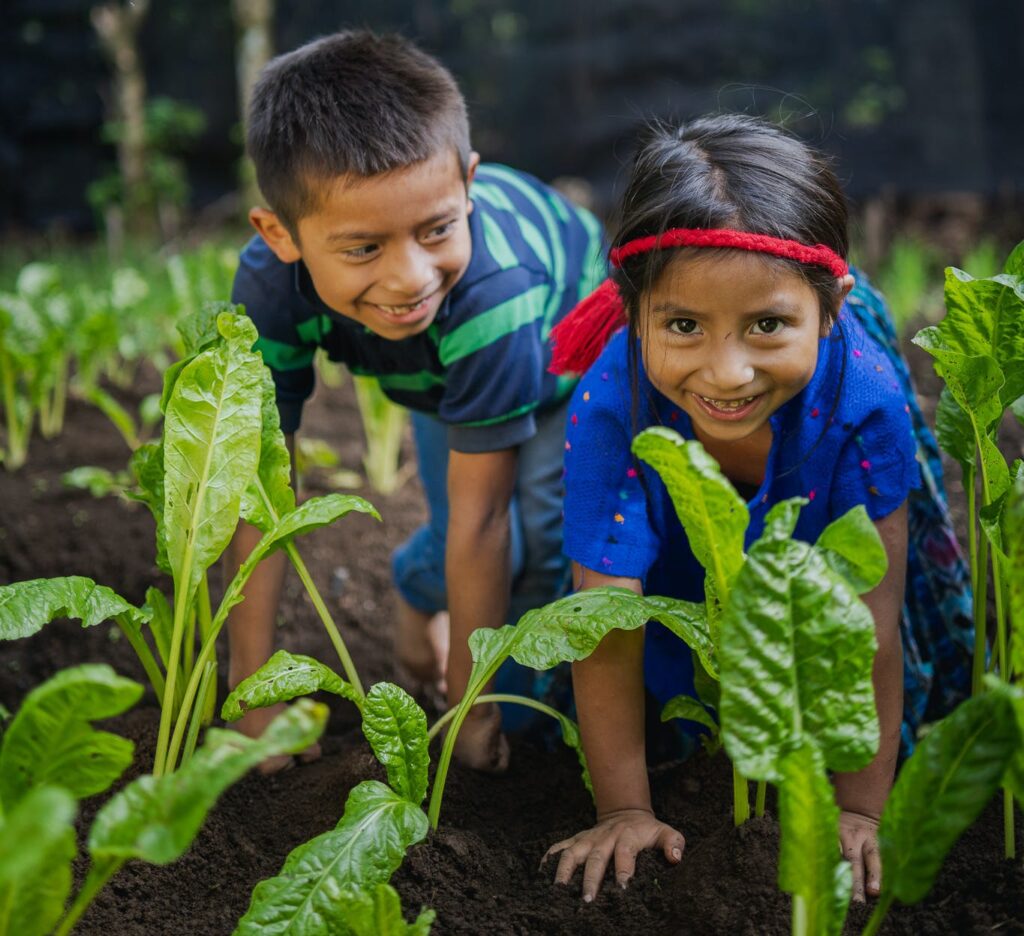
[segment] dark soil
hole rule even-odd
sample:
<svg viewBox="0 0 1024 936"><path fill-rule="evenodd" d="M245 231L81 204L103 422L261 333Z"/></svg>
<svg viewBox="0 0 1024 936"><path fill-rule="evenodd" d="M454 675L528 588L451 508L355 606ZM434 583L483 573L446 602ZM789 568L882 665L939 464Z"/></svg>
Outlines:
<svg viewBox="0 0 1024 936"><path fill-rule="evenodd" d="M674 868L653 852L640 855L636 880L625 892L607 883L594 905L582 905L577 887L552 886L553 867L538 867L547 846L590 825L594 814L571 753L543 753L517 740L509 774L495 778L452 768L439 831L411 851L394 879L409 917L423 905L437 910L437 934L782 934L790 932L790 901L775 885L779 829L772 817L753 821L737 831L731 824L731 781L723 758L668 765L651 772L656 812L688 837L684 861ZM290 849L337 824L349 789L365 778L384 776L359 733L351 706L334 703L321 761L266 778L252 773L225 794L186 856L168 868L129 864L102 892L75 932L113 936L231 933L256 883L278 871ZM0 474L0 582L75 573L89 576L140 603L148 585L168 585L153 564L153 524L145 508L62 488L61 472L86 463L121 469L129 453L97 411L72 404L64 436L50 443L34 439L29 466L17 475ZM391 649L390 552L423 518L418 485L412 480L391 498L360 491L378 506L385 522L352 516L299 542L301 551L325 594L366 684L396 678ZM994 802L949 856L932 895L919 906L894 908L883 931L888 934L1024 933L1024 867L1002 861L1001 812ZM72 622L56 622L31 639L0 645L0 704L14 711L27 691L67 665L106 660L122 673L145 681L132 651L109 624L85 630ZM306 431L338 447L344 466L359 469L363 435L347 388L322 395L308 408ZM334 653L295 575L289 576L278 635L280 646L332 662ZM135 710L107 724L138 743L134 776L151 765L158 715L151 693ZM919 352L910 351L927 404L938 388ZM846 933L859 933L869 915L863 906L852 908ZM82 804L82 841L98 805L96 798ZM315 477L308 487L315 494L324 489ZM1009 443L1020 449L1020 433Z"/></svg>

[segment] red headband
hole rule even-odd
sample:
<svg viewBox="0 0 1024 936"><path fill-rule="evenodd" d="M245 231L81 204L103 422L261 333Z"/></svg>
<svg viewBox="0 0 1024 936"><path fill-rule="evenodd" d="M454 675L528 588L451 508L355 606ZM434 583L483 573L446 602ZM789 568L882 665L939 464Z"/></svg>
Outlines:
<svg viewBox="0 0 1024 936"><path fill-rule="evenodd" d="M846 261L833 250L823 245L809 246L796 241L728 229L698 229L676 228L662 233L632 240L610 251L610 261L617 268L630 257L653 250L689 246L711 248L731 248L763 253L825 268L838 279L850 272ZM626 312L616 285L608 278L589 296L582 300L551 332L554 345L550 370L555 373L583 373L593 364L614 332L626 322Z"/></svg>

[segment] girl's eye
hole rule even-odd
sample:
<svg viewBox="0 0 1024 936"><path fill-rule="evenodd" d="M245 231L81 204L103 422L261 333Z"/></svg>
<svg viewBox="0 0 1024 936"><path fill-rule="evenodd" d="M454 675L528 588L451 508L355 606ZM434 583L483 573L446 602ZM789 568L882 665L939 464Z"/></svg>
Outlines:
<svg viewBox="0 0 1024 936"><path fill-rule="evenodd" d="M370 244L348 249L343 251L343 256L349 259L356 260L363 260L368 259L379 251L379 245L375 244Z"/></svg>
<svg viewBox="0 0 1024 936"><path fill-rule="evenodd" d="M696 321L691 319L681 318L669 320L668 325L669 330L677 334L684 335L691 335L696 333L698 328Z"/></svg>
<svg viewBox="0 0 1024 936"><path fill-rule="evenodd" d="M767 335L773 335L778 333L783 327L783 323L780 319L772 317L767 317L757 321L754 330L754 334Z"/></svg>

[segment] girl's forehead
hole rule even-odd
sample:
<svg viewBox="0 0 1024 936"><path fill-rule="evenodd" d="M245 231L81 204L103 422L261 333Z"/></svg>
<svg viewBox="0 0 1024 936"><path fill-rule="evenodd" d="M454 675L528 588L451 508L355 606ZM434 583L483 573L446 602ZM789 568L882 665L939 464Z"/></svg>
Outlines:
<svg viewBox="0 0 1024 936"><path fill-rule="evenodd" d="M719 310L734 312L739 311L766 309L781 305L817 308L817 296L808 281L786 264L760 254L738 250L709 250L691 249L680 251L670 260L649 291L648 299L651 306L668 305L711 314Z"/></svg>

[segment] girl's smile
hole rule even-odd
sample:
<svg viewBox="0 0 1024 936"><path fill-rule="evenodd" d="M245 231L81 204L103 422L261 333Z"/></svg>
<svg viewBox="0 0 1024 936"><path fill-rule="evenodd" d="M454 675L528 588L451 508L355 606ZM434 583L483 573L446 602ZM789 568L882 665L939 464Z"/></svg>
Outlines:
<svg viewBox="0 0 1024 936"><path fill-rule="evenodd" d="M687 412L700 436L724 442L741 440L758 431L775 411L809 384L817 365L818 342L828 325L823 325L818 296L803 277L779 263L749 253L731 250L712 253L683 251L670 262L647 295L641 318L641 334L645 371L656 389Z"/></svg>

